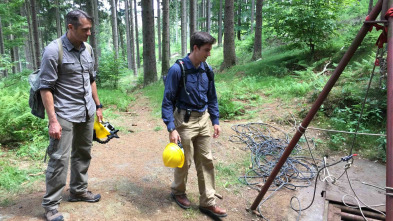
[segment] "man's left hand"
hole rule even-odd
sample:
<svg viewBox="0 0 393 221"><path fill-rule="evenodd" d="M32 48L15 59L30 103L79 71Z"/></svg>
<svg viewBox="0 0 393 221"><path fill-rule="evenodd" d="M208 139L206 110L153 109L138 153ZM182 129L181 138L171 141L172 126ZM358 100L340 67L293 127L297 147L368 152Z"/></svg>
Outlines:
<svg viewBox="0 0 393 221"><path fill-rule="evenodd" d="M96 111L97 119L98 117L99 122L102 122L103 121L103 117L102 108L98 108Z"/></svg>
<svg viewBox="0 0 393 221"><path fill-rule="evenodd" d="M214 131L213 138L218 138L221 132L221 129L219 125L214 125L213 128L214 126Z"/></svg>

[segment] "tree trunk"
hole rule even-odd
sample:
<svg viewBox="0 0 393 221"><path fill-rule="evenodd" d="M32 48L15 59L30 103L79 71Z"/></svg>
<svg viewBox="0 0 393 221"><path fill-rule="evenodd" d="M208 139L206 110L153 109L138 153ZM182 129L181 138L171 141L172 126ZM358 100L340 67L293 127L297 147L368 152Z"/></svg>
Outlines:
<svg viewBox="0 0 393 221"><path fill-rule="evenodd" d="M155 44L154 17L153 0L144 0L141 2L142 10L142 22L143 44L143 57L144 79L144 86L146 86L157 81L156 59L155 54Z"/></svg>
<svg viewBox="0 0 393 221"><path fill-rule="evenodd" d="M205 18L205 0L201 0L201 3L200 10L201 8L200 13L200 18ZM205 30L205 27L206 23L204 22L200 22L201 25L200 30Z"/></svg>
<svg viewBox="0 0 393 221"><path fill-rule="evenodd" d="M86 3L87 11L90 16L92 16L93 20L93 24L91 30L91 35L89 38L90 43L94 51L95 65L94 67L96 71L97 70L98 64L97 47L98 49L97 40L96 28L98 25L98 21L96 21L95 14L94 10L99 10L93 6L95 6L94 1L96 0L88 0Z"/></svg>
<svg viewBox="0 0 393 221"><path fill-rule="evenodd" d="M179 30L177 23L178 25L178 11L179 5L177 4L179 4L178 0L173 1L175 2L175 41L177 45L178 41L178 28Z"/></svg>
<svg viewBox="0 0 393 221"><path fill-rule="evenodd" d="M41 64L40 55L40 48L39 44L40 44L39 40L38 31L38 25L36 9L36 4L35 0L30 0L31 13L32 19L33 36L35 59L36 62L34 68L35 69L39 68Z"/></svg>
<svg viewBox="0 0 393 221"><path fill-rule="evenodd" d="M56 18L56 23L57 35L59 39L62 35L62 30L61 25L60 14L59 9L60 5L59 4L59 0L55 0L55 8L56 16L55 14Z"/></svg>
<svg viewBox="0 0 393 221"><path fill-rule="evenodd" d="M1 17L0 18L0 55L6 54L5 53L4 41L2 28ZM3 70L2 72L2 76L5 77L9 76L8 75L8 74L7 70Z"/></svg>
<svg viewBox="0 0 393 221"><path fill-rule="evenodd" d="M251 24L250 33L252 33L254 28L254 14L255 4L255 0L251 0L251 22L250 20ZM258 1L257 3L262 0L256 0Z"/></svg>
<svg viewBox="0 0 393 221"><path fill-rule="evenodd" d="M211 30L211 2L210 0L206 0L206 30L209 34Z"/></svg>
<svg viewBox="0 0 393 221"><path fill-rule="evenodd" d="M262 14L263 0L259 0L257 1L256 10L256 26L255 31L254 46L254 50L252 58L252 60L256 60L262 57Z"/></svg>
<svg viewBox="0 0 393 221"><path fill-rule="evenodd" d="M237 35L238 40L241 40L241 29L240 31L241 25L241 6L242 0L237 0L238 5L237 16L237 24L238 28Z"/></svg>
<svg viewBox="0 0 393 221"><path fill-rule="evenodd" d="M98 63L98 59L101 55L101 51L99 46L100 44L100 30L99 23L100 25L99 18L99 12L98 3L97 1L99 0L93 0L94 15L90 15L94 17L94 27L96 43L96 48L95 46L94 51L96 52L95 56L97 61L96 64L98 69L99 68Z"/></svg>
<svg viewBox="0 0 393 221"><path fill-rule="evenodd" d="M128 69L131 70L132 68L132 56L131 45L133 42L131 41L130 24L129 7L128 0L126 0L125 3L125 12L126 30L126 36L127 42L126 40L127 48L127 59Z"/></svg>
<svg viewBox="0 0 393 221"><path fill-rule="evenodd" d="M126 51L124 45L125 45L124 40L124 32L122 20L117 12L117 7L119 8L119 12L121 10L120 1L116 0L115 0L116 6L116 12L117 24L119 40L119 45L118 47L121 52L122 56L121 55L121 60L124 60L125 56L126 58L125 51Z"/></svg>
<svg viewBox="0 0 393 221"><path fill-rule="evenodd" d="M27 68L28 69L33 69L28 65L32 63L31 58L31 52L30 54L31 49L29 43L30 34L26 37L25 35L24 42L24 51L26 62L24 62L24 64L22 68L23 69ZM26 10L26 3L23 3L23 4L20 9L20 12L22 16L27 18L28 20L28 16ZM29 26L24 26L24 27L27 31L29 28ZM0 53L1 55L1 51Z"/></svg>
<svg viewBox="0 0 393 221"><path fill-rule="evenodd" d="M137 56L137 66L139 70L140 67L140 56L139 43L139 39L138 22L137 5L137 4L136 0L134 0L134 4L135 18L135 32L136 40Z"/></svg>
<svg viewBox="0 0 393 221"><path fill-rule="evenodd" d="M112 34L113 44L115 59L119 58L118 57L118 36L117 29L118 31L117 24L116 7L115 0L110 0L111 6L111 11L112 29Z"/></svg>
<svg viewBox="0 0 393 221"><path fill-rule="evenodd" d="M30 13L31 15L30 7L31 9L30 5L29 0L26 0L25 2L25 6L24 10L26 13L27 20L29 33L27 40L28 41L26 45L27 45L26 49L27 49L26 53L27 67L29 69L34 69L36 62L34 56L35 55L34 50L32 27L31 18Z"/></svg>
<svg viewBox="0 0 393 221"><path fill-rule="evenodd" d="M223 0L220 0L219 11L218 27L218 45L221 46L222 44L222 12Z"/></svg>
<svg viewBox="0 0 393 221"><path fill-rule="evenodd" d="M190 14L189 21L190 37L190 39L192 35L196 30L197 25L196 24L197 7L197 0L190 0L189 13Z"/></svg>
<svg viewBox="0 0 393 221"><path fill-rule="evenodd" d="M168 71L170 67L170 50L169 52L170 44L170 36L169 17L169 0L162 0L162 4L163 8L162 7L163 15L163 19L162 38L163 42L162 47L162 67L161 74L162 76L166 76Z"/></svg>
<svg viewBox="0 0 393 221"><path fill-rule="evenodd" d="M158 60L160 61L162 60L161 45L161 20L160 22L161 18L161 14L160 10L161 10L160 0L157 0L157 28L158 44L158 52L159 56Z"/></svg>
<svg viewBox="0 0 393 221"><path fill-rule="evenodd" d="M370 13L373 7L373 0L369 0L369 2L368 15Z"/></svg>
<svg viewBox="0 0 393 221"><path fill-rule="evenodd" d="M131 66L135 77L136 75L137 77L138 72L137 74L136 58L135 49L134 24L133 7L132 8L133 3L132 0L127 0L125 1L129 2L130 7L130 22L131 28L130 32L131 52Z"/></svg>
<svg viewBox="0 0 393 221"><path fill-rule="evenodd" d="M221 66L221 70L232 66L236 64L235 43L235 38L234 40L235 35L234 30L234 0L225 0L224 19L224 39L223 52L224 60Z"/></svg>
<svg viewBox="0 0 393 221"><path fill-rule="evenodd" d="M185 56L187 53L187 28L186 11L186 0L181 0L181 44L182 56Z"/></svg>

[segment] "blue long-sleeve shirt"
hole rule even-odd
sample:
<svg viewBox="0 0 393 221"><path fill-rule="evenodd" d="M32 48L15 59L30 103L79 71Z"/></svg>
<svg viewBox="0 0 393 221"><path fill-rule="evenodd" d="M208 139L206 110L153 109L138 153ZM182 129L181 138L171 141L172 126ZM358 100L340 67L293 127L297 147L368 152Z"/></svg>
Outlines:
<svg viewBox="0 0 393 221"><path fill-rule="evenodd" d="M186 76L186 89L189 95L187 95L182 78L181 68L178 64L174 64L169 70L166 78L165 85L164 95L162 103L162 118L167 127L168 130L175 129L173 113L174 111L174 102L176 107L184 110L189 109L192 111L204 112L207 108L213 125L219 125L219 112L216 91L214 81L209 81L204 63L201 63L198 69L195 68L187 55L183 60L184 64L184 69L188 70ZM210 70L212 70L210 66Z"/></svg>

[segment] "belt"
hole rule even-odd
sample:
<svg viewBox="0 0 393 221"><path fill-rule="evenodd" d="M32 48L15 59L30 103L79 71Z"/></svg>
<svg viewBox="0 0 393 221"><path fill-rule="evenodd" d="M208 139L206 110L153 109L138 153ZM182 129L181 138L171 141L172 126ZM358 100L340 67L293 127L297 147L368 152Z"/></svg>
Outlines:
<svg viewBox="0 0 393 221"><path fill-rule="evenodd" d="M199 117L205 114L206 112L207 114L207 108L205 111L201 112L195 111L191 111L191 115L189 116L194 117ZM180 109L176 107L176 111L180 114L185 114L187 110L181 109Z"/></svg>

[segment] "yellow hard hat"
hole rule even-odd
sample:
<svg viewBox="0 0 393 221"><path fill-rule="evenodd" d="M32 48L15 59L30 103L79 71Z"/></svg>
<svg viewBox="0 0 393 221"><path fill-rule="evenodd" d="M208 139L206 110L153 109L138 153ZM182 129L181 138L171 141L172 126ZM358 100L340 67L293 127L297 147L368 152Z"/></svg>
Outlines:
<svg viewBox="0 0 393 221"><path fill-rule="evenodd" d="M94 129L96 138L100 139L104 139L105 138L109 135L110 135L110 133L107 128L105 128L103 124L100 122L99 121L97 117L95 119L94 125Z"/></svg>
<svg viewBox="0 0 393 221"><path fill-rule="evenodd" d="M119 138L118 134L116 133L120 130L116 130L109 122L100 122L96 116L94 124L93 136L93 140L94 140L102 144L104 144L108 142L113 138Z"/></svg>
<svg viewBox="0 0 393 221"><path fill-rule="evenodd" d="M177 168L182 168L184 164L185 159L184 152L183 148L180 147L174 143L169 143L165 148L163 152L163 161L165 166L173 168L179 167Z"/></svg>

